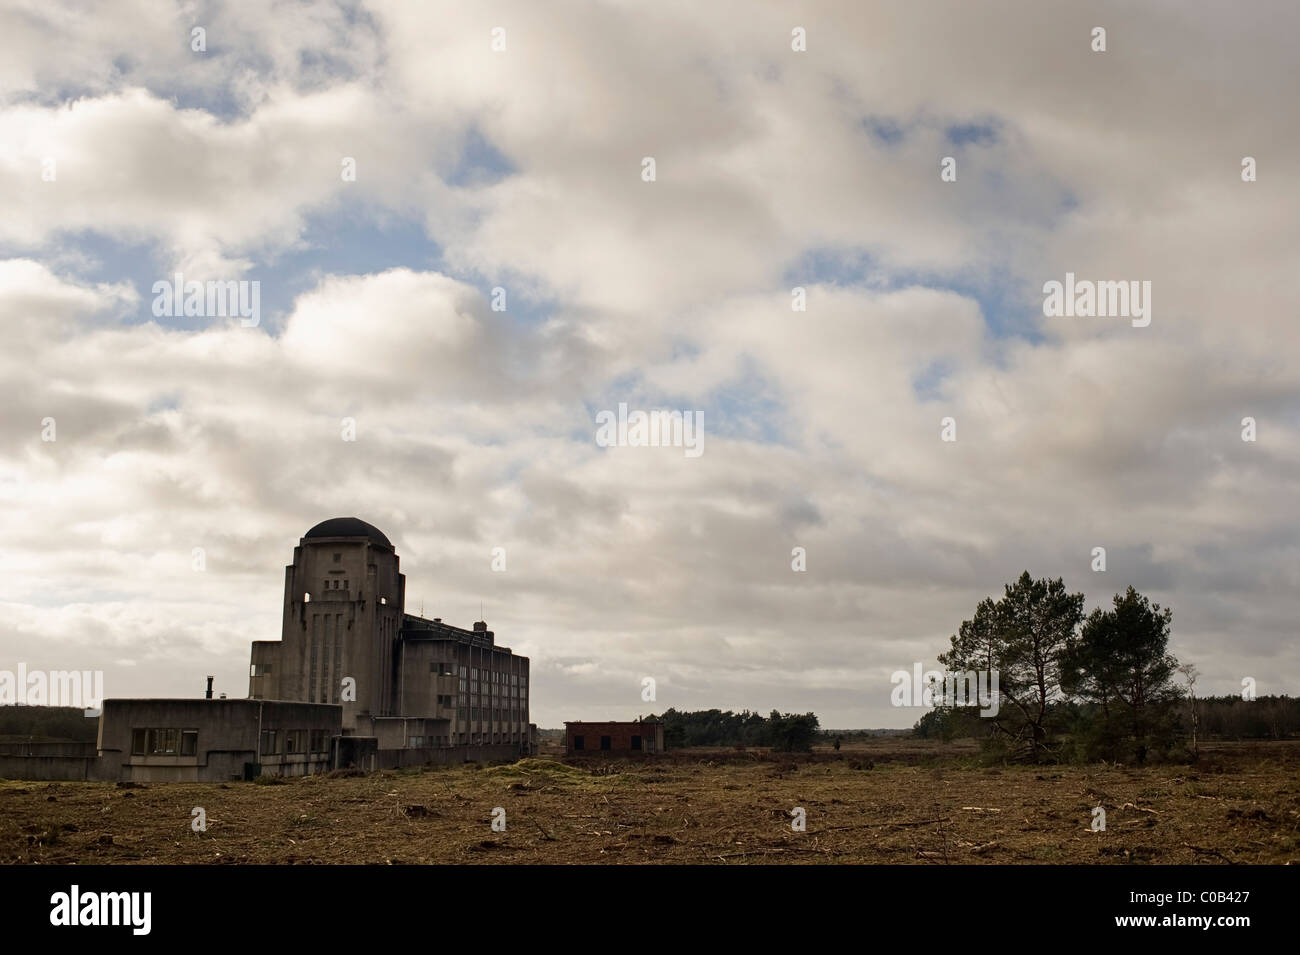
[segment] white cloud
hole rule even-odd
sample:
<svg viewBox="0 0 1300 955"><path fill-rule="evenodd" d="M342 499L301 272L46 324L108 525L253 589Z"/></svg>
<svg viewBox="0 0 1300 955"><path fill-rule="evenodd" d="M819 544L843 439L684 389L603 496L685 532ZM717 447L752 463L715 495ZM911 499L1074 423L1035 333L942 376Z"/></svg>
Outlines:
<svg viewBox="0 0 1300 955"><path fill-rule="evenodd" d="M641 713L640 677L659 679L658 704L818 710L830 726L891 724L887 672L933 658L975 603L1026 568L1087 591L1091 607L1131 582L1174 607L1175 651L1200 663L1207 691L1227 692L1253 673L1262 693L1294 687L1296 416L1299 373L1293 353L1296 130L1287 124L1293 11L1277 5L1271 29L1205 8L1088 10L1010 3L831 5L802 13L810 51L789 51L790 11L748 6L570 4L440 8L379 2L354 15L341 6L232 5L213 14L208 59L188 51L188 7L145 3L139 32L98 11L74 23L45 7L25 7L0 59L0 245L0 321L3 325L0 562L7 593L0 656L55 664L133 660L127 693L194 693L210 671L231 695L242 695L248 641L278 634L282 567L301 532L324 517L355 513L385 529L402 555L410 605L464 624L483 606L501 641L534 657L539 721ZM152 243L186 273L260 274L301 289L281 324L145 321L130 274L91 281L86 231L110 243ZM706 454L594 446L594 412L619 402L683 401L704 412ZM1064 276L1152 281L1153 322L1041 318L1041 283ZM443 263L334 275L355 218L388 222L422 221ZM502 152L512 174L461 177L470 129ZM1098 16L1110 24L1111 52L1090 54L1087 30ZM978 145L948 141L950 124L993 129ZM512 308L493 313L483 289L507 286ZM939 182L938 158L958 155L958 183ZM1260 182L1239 181L1241 155L1259 158ZM1112 555L1105 576L1087 570L1095 545ZM1244 415L1261 422L1256 445L1239 440ZM506 25L507 53L490 51L489 28ZM507 548L509 572L490 572L491 547ZM958 442L939 441L939 418L957 419ZM807 547L808 573L790 571L791 547ZM357 183L340 180L340 157L358 158ZM790 311L793 284L808 289L808 311ZM41 181L41 158L58 156L58 180ZM658 159L658 182L639 179L644 155ZM342 417L357 419L358 441L339 440ZM58 442L40 441L44 417L58 419ZM189 569L194 546L206 548L208 571Z"/></svg>

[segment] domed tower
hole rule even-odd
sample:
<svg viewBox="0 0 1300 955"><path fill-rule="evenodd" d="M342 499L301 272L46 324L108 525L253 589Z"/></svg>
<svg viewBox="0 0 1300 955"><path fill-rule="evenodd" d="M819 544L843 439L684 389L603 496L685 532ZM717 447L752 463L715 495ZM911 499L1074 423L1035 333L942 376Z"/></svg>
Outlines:
<svg viewBox="0 0 1300 955"><path fill-rule="evenodd" d="M326 520L309 529L295 549L293 563L286 567L282 640L254 642L250 678L250 698L342 704L344 729L355 729L357 716L389 716L395 712L397 645L404 604L404 580L392 543L378 528L353 516Z"/></svg>

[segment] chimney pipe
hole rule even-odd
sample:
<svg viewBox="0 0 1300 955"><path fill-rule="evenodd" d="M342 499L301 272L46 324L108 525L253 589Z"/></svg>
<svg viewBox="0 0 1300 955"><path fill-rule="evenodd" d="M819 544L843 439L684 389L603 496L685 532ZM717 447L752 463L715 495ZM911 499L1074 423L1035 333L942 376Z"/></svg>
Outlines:
<svg viewBox="0 0 1300 955"><path fill-rule="evenodd" d="M214 676L207 676L207 685L205 695L205 699L211 700L213 697L213 688Z"/></svg>

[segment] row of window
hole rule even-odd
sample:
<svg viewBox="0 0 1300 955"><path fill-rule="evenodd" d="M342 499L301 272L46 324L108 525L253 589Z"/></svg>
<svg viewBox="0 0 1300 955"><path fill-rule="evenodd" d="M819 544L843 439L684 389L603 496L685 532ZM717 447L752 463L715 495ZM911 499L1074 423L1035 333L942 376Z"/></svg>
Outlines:
<svg viewBox="0 0 1300 955"><path fill-rule="evenodd" d="M132 754L145 756L162 755L196 756L198 729L160 728L132 728ZM329 731L325 729L298 729L290 730L264 729L261 734L260 751L261 756L329 753L330 745ZM522 734L518 732L475 733L459 733L459 743L476 745L497 744L521 741ZM441 746L453 744L453 736L413 736L408 739L408 747ZM575 737L575 749L583 749L583 737ZM609 737L602 737L602 749L609 749ZM640 737L633 737L633 749L640 749Z"/></svg>
<svg viewBox="0 0 1300 955"><path fill-rule="evenodd" d="M576 750L585 750L585 737L581 735L575 735L573 738L573 748ZM642 737L638 735L632 735L630 745L631 750L638 751L642 749ZM612 741L611 736L600 736L600 750L610 750L612 746Z"/></svg>
<svg viewBox="0 0 1300 955"><path fill-rule="evenodd" d="M326 578L323 583L323 589L328 590L333 589L349 589L348 580L345 579L341 580L337 578Z"/></svg>
<svg viewBox="0 0 1300 955"><path fill-rule="evenodd" d="M459 733L459 741L461 745L479 745L517 743L522 741L523 734L519 732L507 733L500 732L496 733ZM435 747L455 745L456 733L449 736L414 736L408 737L407 748Z"/></svg>
<svg viewBox="0 0 1300 955"><path fill-rule="evenodd" d="M169 755L194 756L197 752L197 729L159 728L132 728L132 755Z"/></svg>
<svg viewBox="0 0 1300 955"><path fill-rule="evenodd" d="M521 708L493 709L482 707L473 707L457 706L456 711L456 719L463 721L467 719L478 722L525 722L527 711Z"/></svg>

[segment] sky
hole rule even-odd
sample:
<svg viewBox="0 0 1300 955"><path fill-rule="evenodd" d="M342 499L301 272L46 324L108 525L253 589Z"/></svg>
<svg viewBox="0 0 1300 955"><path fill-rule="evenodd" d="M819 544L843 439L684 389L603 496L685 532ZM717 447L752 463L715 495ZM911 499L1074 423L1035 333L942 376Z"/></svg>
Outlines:
<svg viewBox="0 0 1300 955"><path fill-rule="evenodd" d="M909 727L923 711L890 706L891 673L934 661L979 602L1021 574L1061 578L1094 609L1131 585L1174 612L1170 650L1200 669L1199 693L1295 693L1300 684L1300 339L1297 7L1290 2L804 2L258 2L6 0L0 29L0 669L103 669L106 696L199 696L209 673L221 693L246 696L250 641L279 638L285 568L301 535L324 518L356 515L389 535L407 577L408 610L468 628L481 614L502 644L532 658L532 720L627 719L667 707L815 711L824 727ZM1150 282L1149 325L1114 316L1046 316L1044 283L1077 280ZM695 414L704 453L598 442L596 416L619 407ZM155 315L154 283L184 280L259 283L259 318Z"/></svg>

